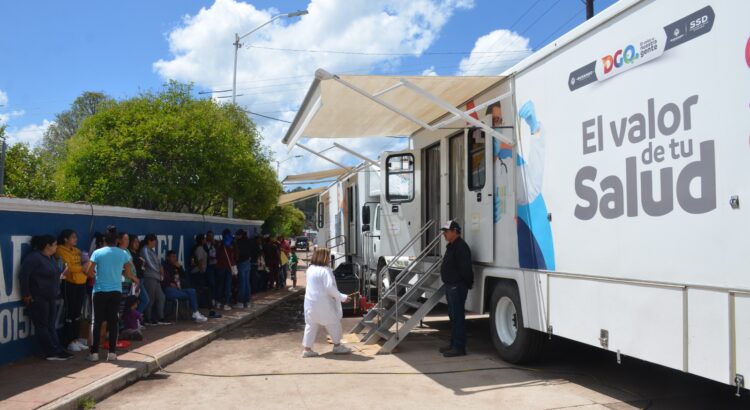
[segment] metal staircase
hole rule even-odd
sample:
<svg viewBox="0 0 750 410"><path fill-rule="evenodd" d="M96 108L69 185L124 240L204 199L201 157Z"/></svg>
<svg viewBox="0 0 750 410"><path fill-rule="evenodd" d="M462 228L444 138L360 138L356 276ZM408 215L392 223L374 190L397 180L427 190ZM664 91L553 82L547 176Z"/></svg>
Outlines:
<svg viewBox="0 0 750 410"><path fill-rule="evenodd" d="M372 344L384 341L378 353L383 354L390 353L409 333L439 302L445 294L445 288L440 279L440 269L442 257L427 261L426 258L434 248L440 244L441 235L438 235L422 250L418 256L399 272L394 281L384 292L380 292L379 300L376 306L368 312L358 324L352 329L351 333L356 334L364 333L360 340L368 344ZM395 260L401 257L432 225L434 221L428 221L402 249L392 261L378 273L378 282L382 284L382 277L388 272ZM423 293L429 295L426 301L421 301Z"/></svg>

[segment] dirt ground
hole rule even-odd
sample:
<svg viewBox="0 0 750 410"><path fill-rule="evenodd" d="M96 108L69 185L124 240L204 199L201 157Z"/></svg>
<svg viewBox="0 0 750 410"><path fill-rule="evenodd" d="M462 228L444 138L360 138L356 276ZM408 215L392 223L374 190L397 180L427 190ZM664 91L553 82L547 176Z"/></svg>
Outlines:
<svg viewBox="0 0 750 410"><path fill-rule="evenodd" d="M626 357L619 366L611 353L570 342L553 340L543 363L528 367L516 367L503 362L496 355L488 337L489 325L487 318L474 318L469 321L469 356L445 360L437 351L448 336L448 323L443 311L434 312L425 322L426 327L413 332L394 355L375 355L372 347L354 343L355 355L332 356L324 335L319 335L316 350L324 354L318 358L300 359L303 323L302 297L281 306L167 367L167 372L160 372L127 388L99 404L99 409L176 408L268 409L285 408L321 409L340 408L352 409L385 408L405 409L424 408L438 409L449 408L483 409L487 408L540 409L580 408L585 409L629 409L750 408L748 395L740 399L734 397L731 387ZM358 319L344 318L345 329L352 327Z"/></svg>

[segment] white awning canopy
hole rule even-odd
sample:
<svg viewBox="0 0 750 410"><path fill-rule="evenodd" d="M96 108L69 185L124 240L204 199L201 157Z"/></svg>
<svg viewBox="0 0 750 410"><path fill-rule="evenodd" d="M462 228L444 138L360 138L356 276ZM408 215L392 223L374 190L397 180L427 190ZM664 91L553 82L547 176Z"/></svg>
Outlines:
<svg viewBox="0 0 750 410"><path fill-rule="evenodd" d="M282 183L314 182L316 182L321 180L333 178L337 178L351 171L351 168L347 169L341 168L337 168L335 169L327 170L286 176Z"/></svg>
<svg viewBox="0 0 750 410"><path fill-rule="evenodd" d="M335 76L323 70L316 70L316 76L293 122L282 141L291 148L301 138L343 138L409 136L421 128L436 129L460 119L494 133L490 128L469 115L486 107L488 103L463 112L457 108L504 79L500 76L468 77L416 76L411 77L367 75L363 76ZM446 114L454 114L438 124L433 123ZM499 100L494 98L490 103Z"/></svg>
<svg viewBox="0 0 750 410"><path fill-rule="evenodd" d="M278 205L283 205L292 203L300 201L314 197L318 195L327 188L316 188L307 190L283 194L279 197Z"/></svg>

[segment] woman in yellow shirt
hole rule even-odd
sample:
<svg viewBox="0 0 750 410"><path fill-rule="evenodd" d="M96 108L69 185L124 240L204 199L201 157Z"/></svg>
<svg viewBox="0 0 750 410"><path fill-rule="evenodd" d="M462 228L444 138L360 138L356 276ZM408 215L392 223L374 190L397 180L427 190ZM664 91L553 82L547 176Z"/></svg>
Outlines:
<svg viewBox="0 0 750 410"><path fill-rule="evenodd" d="M65 268L67 265L68 271L62 283L62 294L65 305L65 333L68 345L68 350L76 352L87 349L86 340L80 335L82 310L86 294L86 284L87 278L81 262L81 251L76 247L78 238L76 232L70 229L64 229L58 237L58 244L56 255Z"/></svg>

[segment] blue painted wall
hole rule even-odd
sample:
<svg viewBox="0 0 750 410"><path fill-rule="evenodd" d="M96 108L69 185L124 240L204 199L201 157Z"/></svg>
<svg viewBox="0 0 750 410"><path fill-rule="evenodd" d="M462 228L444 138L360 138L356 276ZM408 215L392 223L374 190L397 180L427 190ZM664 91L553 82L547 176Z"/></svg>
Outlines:
<svg viewBox="0 0 750 410"><path fill-rule="evenodd" d="M174 220L174 214L160 218L158 213L149 213L148 217L130 217L101 215L107 212L105 207L96 207L95 215L19 211L15 210L3 210L3 202L0 200L0 364L13 362L38 352L38 347L33 337L34 329L22 303L18 282L18 269L22 259L30 251L29 240L31 235L50 234L56 237L61 230L68 228L75 230L79 238L78 247L85 251L89 250L95 232L104 232L107 225L116 225L118 230L141 236L151 232L158 236L158 250L162 258L168 249L177 251L183 266L194 243L194 236L212 229L219 237L222 229L229 228L233 232L240 228L246 229L252 237L260 232L260 223L250 221L209 218L202 220L194 215L186 215L184 220ZM58 329L63 326L58 314ZM35 205L33 210L38 211L41 206ZM116 214L123 214L122 207ZM133 210L133 214L139 214L139 210Z"/></svg>

